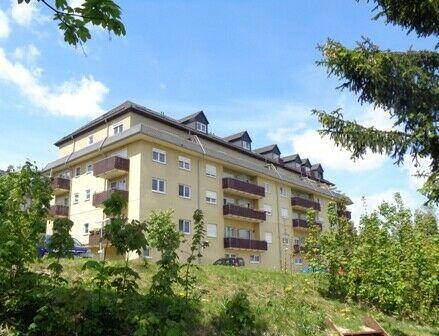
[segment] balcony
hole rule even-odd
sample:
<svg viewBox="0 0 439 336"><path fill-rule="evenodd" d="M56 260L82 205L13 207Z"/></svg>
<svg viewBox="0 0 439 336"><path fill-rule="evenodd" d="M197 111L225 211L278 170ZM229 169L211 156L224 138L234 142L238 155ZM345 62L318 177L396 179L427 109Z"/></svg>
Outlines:
<svg viewBox="0 0 439 336"><path fill-rule="evenodd" d="M309 209L313 209L316 211L320 211L321 209L320 204L317 202L298 196L295 196L291 198L291 205L293 209L305 211Z"/></svg>
<svg viewBox="0 0 439 336"><path fill-rule="evenodd" d="M95 230L90 230L89 233L89 240L88 245L91 247L98 246L100 242L101 243L105 245L107 244L107 240L106 240L102 238L102 242L101 239L101 229L97 229Z"/></svg>
<svg viewBox="0 0 439 336"><path fill-rule="evenodd" d="M242 181L237 179L231 178L223 178L222 183L224 191L233 194L253 199L257 199L261 198L265 196L265 191L264 187L258 186L258 185Z"/></svg>
<svg viewBox="0 0 439 336"><path fill-rule="evenodd" d="M224 240L224 248L235 249L255 250L266 251L267 249L267 242L265 241L247 239L230 237L225 237Z"/></svg>
<svg viewBox="0 0 439 336"><path fill-rule="evenodd" d="M309 228L308 222L304 219L300 219L296 218L297 219L293 219L292 222L293 228L299 229L308 230ZM322 230L322 224L317 222L316 224L320 227L320 230Z"/></svg>
<svg viewBox="0 0 439 336"><path fill-rule="evenodd" d="M297 254L303 252L304 252L304 247L305 246L296 244L294 245L293 246L293 252Z"/></svg>
<svg viewBox="0 0 439 336"><path fill-rule="evenodd" d="M68 193L70 190L70 180L66 178L58 177L53 177L51 183L53 190L53 194L56 196L62 195Z"/></svg>
<svg viewBox="0 0 439 336"><path fill-rule="evenodd" d="M232 218L239 220L254 222L261 222L266 220L266 215L265 211L260 211L245 207L238 206L233 204L227 204L223 206L223 214L225 217Z"/></svg>
<svg viewBox="0 0 439 336"><path fill-rule="evenodd" d="M126 201L128 201L128 191L124 190L114 189L110 189L99 193L95 193L93 196L93 200L92 202L93 206L98 207L104 207L104 202L110 198L113 193L118 192L119 192Z"/></svg>
<svg viewBox="0 0 439 336"><path fill-rule="evenodd" d="M69 213L69 207L64 205L55 205L51 206L49 211L50 215L51 215L55 217L68 217Z"/></svg>
<svg viewBox="0 0 439 336"><path fill-rule="evenodd" d="M336 213L338 213L338 216L342 217L346 217L347 219L351 219L351 212L347 210L340 210Z"/></svg>
<svg viewBox="0 0 439 336"><path fill-rule="evenodd" d="M124 175L129 172L129 159L124 158L116 156L112 156L97 162L93 166L93 173L95 177L100 177L110 179L116 178Z"/></svg>

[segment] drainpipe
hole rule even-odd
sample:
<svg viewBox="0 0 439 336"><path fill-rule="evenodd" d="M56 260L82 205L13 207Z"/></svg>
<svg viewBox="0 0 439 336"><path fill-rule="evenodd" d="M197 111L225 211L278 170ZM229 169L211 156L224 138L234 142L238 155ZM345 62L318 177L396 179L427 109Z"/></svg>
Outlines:
<svg viewBox="0 0 439 336"><path fill-rule="evenodd" d="M64 165L66 165L68 161L69 161L71 156L75 151L75 147L76 143L75 142L74 137L72 134L71 139L73 142L73 148L71 153L69 154L64 163Z"/></svg>
<svg viewBox="0 0 439 336"><path fill-rule="evenodd" d="M108 121L106 117L104 120L105 121L106 129L106 136L99 147L98 151L102 151L101 150L105 142L109 136L108 123Z"/></svg>

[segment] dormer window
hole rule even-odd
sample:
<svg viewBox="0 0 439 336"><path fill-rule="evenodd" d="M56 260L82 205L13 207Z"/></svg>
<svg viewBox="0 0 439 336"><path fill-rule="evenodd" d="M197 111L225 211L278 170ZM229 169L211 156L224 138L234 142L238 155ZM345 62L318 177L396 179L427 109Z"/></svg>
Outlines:
<svg viewBox="0 0 439 336"><path fill-rule="evenodd" d="M207 125L203 123L197 121L196 124L196 129L201 132L206 133L207 133Z"/></svg>
<svg viewBox="0 0 439 336"><path fill-rule="evenodd" d="M311 170L310 167L305 167L305 169L306 173L310 173Z"/></svg>
<svg viewBox="0 0 439 336"><path fill-rule="evenodd" d="M244 149L251 150L251 146L249 142L245 141L242 141L242 145Z"/></svg>

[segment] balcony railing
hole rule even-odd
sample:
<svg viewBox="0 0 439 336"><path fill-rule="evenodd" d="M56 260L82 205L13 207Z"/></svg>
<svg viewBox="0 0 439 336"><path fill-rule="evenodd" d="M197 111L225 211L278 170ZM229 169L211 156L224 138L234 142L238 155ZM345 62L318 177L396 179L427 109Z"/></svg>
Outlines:
<svg viewBox="0 0 439 336"><path fill-rule="evenodd" d="M53 190L53 192L55 196L61 195L69 192L70 190L70 180L66 178L58 177L54 177L51 182Z"/></svg>
<svg viewBox="0 0 439 336"><path fill-rule="evenodd" d="M106 179L111 179L127 174L129 170L129 159L124 158L117 156L112 156L97 162L93 164L93 172L94 176L99 177L108 178Z"/></svg>
<svg viewBox="0 0 439 336"><path fill-rule="evenodd" d="M110 198L112 194L116 192L120 193L123 198L127 201L128 201L128 191L124 190L114 189L110 189L102 192L96 193L93 196L93 203L92 201L93 206L98 207L104 207L103 203Z"/></svg>
<svg viewBox="0 0 439 336"><path fill-rule="evenodd" d="M304 251L304 247L303 245L295 244L294 243L293 248L294 253L300 253Z"/></svg>
<svg viewBox="0 0 439 336"><path fill-rule="evenodd" d="M250 208L238 206L233 204L227 204L223 206L223 215L226 216L231 217L242 220L257 222L265 221L266 219L266 212L264 211L255 210Z"/></svg>
<svg viewBox="0 0 439 336"><path fill-rule="evenodd" d="M265 196L265 191L264 187L254 184L246 182L233 178L229 178L227 177L222 180L223 189L228 192L246 196L250 198L261 198Z"/></svg>
<svg viewBox="0 0 439 336"><path fill-rule="evenodd" d="M297 219L293 219L292 222L293 228L304 229L309 229L309 225L307 221L308 220L303 219L295 218ZM316 224L320 227L320 231L322 228L322 224L317 222Z"/></svg>
<svg viewBox="0 0 439 336"><path fill-rule="evenodd" d="M339 210L338 213L339 216L349 218L347 219L351 219L351 212L347 210Z"/></svg>
<svg viewBox="0 0 439 336"><path fill-rule="evenodd" d="M298 196L295 196L291 198L291 204L293 208L296 208L301 210L312 209L319 211L321 210L320 204L317 202Z"/></svg>
<svg viewBox="0 0 439 336"><path fill-rule="evenodd" d="M88 245L91 246L98 246L100 242L101 243L105 245L106 243L107 245L107 240L106 240L102 238L102 242L101 239L101 229L98 229L94 230L90 230L89 233L89 241Z"/></svg>
<svg viewBox="0 0 439 336"><path fill-rule="evenodd" d="M224 240L224 248L244 249L253 250L259 250L266 251L267 249L267 242L265 241L247 239L230 237L225 237Z"/></svg>
<svg viewBox="0 0 439 336"><path fill-rule="evenodd" d="M54 205L50 207L50 211L49 212L52 216L59 217L68 217L69 213L69 207L64 205Z"/></svg>

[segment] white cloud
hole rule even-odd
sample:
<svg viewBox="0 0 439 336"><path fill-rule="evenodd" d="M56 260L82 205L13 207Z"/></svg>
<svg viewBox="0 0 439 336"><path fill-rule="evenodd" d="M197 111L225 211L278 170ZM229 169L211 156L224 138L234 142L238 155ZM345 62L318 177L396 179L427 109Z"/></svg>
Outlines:
<svg viewBox="0 0 439 336"><path fill-rule="evenodd" d="M33 64L40 55L40 53L39 49L32 44L30 44L24 47L20 47L16 48L12 54L15 59L19 61L24 61L29 64Z"/></svg>
<svg viewBox="0 0 439 336"><path fill-rule="evenodd" d="M11 29L10 30L9 20L8 16L0 9L0 38L6 38L9 36Z"/></svg>
<svg viewBox="0 0 439 336"><path fill-rule="evenodd" d="M291 144L295 135L298 131L302 130L306 127L306 123L302 122L298 122L293 126L295 127L281 127L274 130L270 130L267 135L268 139L278 144L281 144L286 143Z"/></svg>
<svg viewBox="0 0 439 336"><path fill-rule="evenodd" d="M35 71L32 71L24 66L19 62L11 62L6 56L4 50L0 47L0 79L17 86L23 95L36 106L52 114L57 115L80 117L84 117L95 116L104 112L100 105L109 90L104 84L96 80L91 76L84 76L78 81L72 80L53 87L49 87L40 83ZM41 72L36 69L37 73Z"/></svg>
<svg viewBox="0 0 439 336"><path fill-rule="evenodd" d="M418 173L422 173L424 172L428 173L430 170L429 166L431 163L431 158L419 158L417 163L413 162L413 161L410 155L406 154L404 157L404 162L403 169L407 172L410 186L413 190L417 190L422 187L426 180L426 178L417 176Z"/></svg>
<svg viewBox="0 0 439 336"><path fill-rule="evenodd" d="M364 126L369 127L374 127L380 130L392 130L394 122L390 118L390 114L381 108L375 108L371 107L365 111L365 116L361 119L359 123Z"/></svg>
<svg viewBox="0 0 439 336"><path fill-rule="evenodd" d="M39 23L43 23L49 20L44 16L40 12L39 6L42 5L36 1L31 1L28 3L24 2L20 4L15 0L11 0L11 6L10 10L12 19L20 26L30 26L34 21Z"/></svg>
<svg viewBox="0 0 439 336"><path fill-rule="evenodd" d="M318 132L313 130L308 130L292 137L294 152L297 153L303 157L308 157L312 163L320 162L324 168L328 167L333 169L349 171L363 171L376 169L380 167L385 160L385 156L369 153L365 155L363 159L351 160L351 153L346 150L337 147L333 141L327 137L322 138Z"/></svg>

